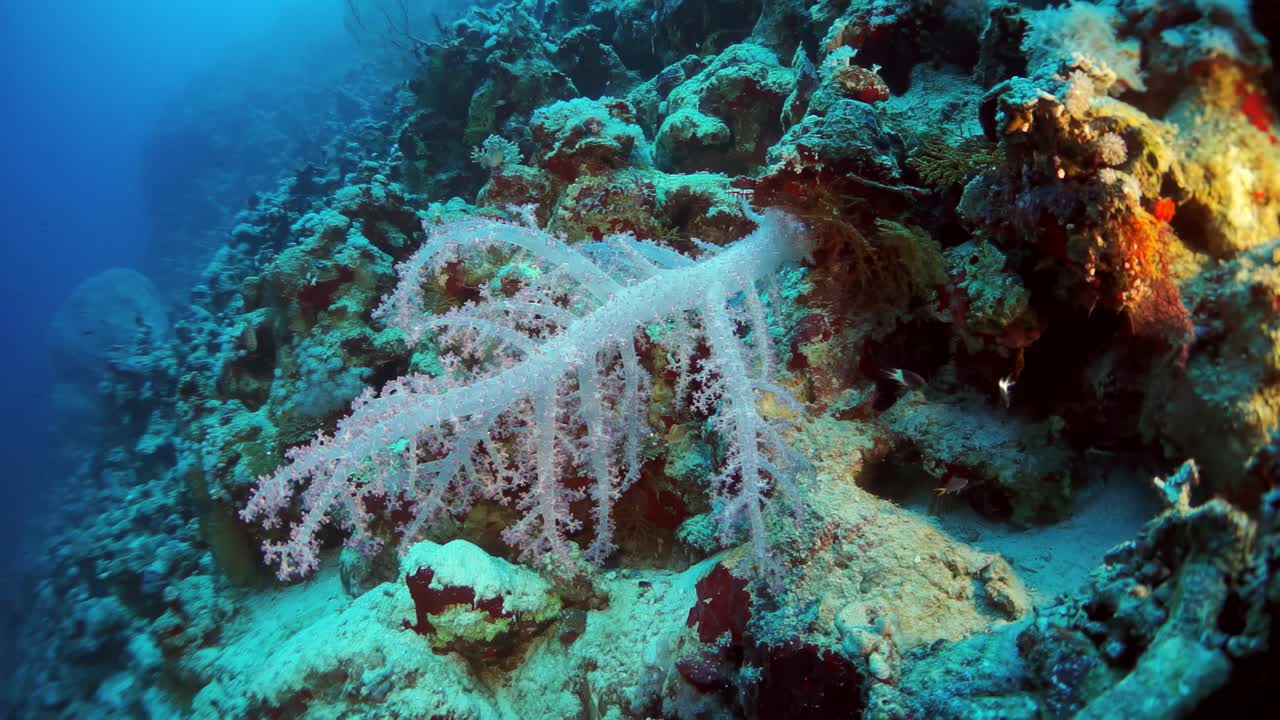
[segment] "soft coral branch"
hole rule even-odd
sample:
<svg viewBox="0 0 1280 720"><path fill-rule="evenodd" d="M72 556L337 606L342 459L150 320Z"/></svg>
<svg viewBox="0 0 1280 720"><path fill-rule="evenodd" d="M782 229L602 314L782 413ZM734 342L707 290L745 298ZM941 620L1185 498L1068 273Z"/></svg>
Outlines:
<svg viewBox="0 0 1280 720"><path fill-rule="evenodd" d="M320 434L311 444L288 452L289 463L262 481L240 516L272 528L301 487L301 516L285 541L263 547L281 578L305 574L316 566L317 530L332 519L351 532L351 542L368 551L379 545L368 525L369 498L410 505L412 518L402 529L405 544L443 514L464 512L481 495L515 504L525 515L503 535L529 559L549 558L565 570L575 563L569 536L581 527L568 506L585 495L566 486L567 471L587 475L597 534L586 555L599 564L613 551L611 510L616 497L638 477L647 378L633 344L645 325L667 322L676 348L711 347L699 403L711 411L730 448L726 464L713 483L726 539L744 519L760 563L767 560L763 509L771 487L789 488L791 476L805 464L756 409L759 393L784 394L767 378L772 364L766 313L756 285L810 250L810 240L797 221L778 211L753 215L759 227L739 242L697 261L669 249L622 235L597 244L570 246L538 229L484 219L458 221L428 229L430 240L400 267L400 283L375 314L415 343L433 331L451 348L443 377L413 375L390 382L379 394L362 394L331 436ZM423 313L422 286L428 276L463 256L505 245L523 249L539 267L542 276L509 298L482 293L481 300L438 316ZM750 341L737 336L739 321L751 327Z"/></svg>

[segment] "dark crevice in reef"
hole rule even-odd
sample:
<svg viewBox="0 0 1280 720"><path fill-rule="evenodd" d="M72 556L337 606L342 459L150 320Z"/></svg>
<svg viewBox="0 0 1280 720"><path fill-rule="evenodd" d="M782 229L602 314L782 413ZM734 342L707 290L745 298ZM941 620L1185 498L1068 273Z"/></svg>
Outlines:
<svg viewBox="0 0 1280 720"><path fill-rule="evenodd" d="M1258 30L1267 39L1270 62L1269 83L1269 93L1274 108L1276 99L1280 97L1280 13L1274 3L1269 0L1250 0L1249 4L1251 17Z"/></svg>

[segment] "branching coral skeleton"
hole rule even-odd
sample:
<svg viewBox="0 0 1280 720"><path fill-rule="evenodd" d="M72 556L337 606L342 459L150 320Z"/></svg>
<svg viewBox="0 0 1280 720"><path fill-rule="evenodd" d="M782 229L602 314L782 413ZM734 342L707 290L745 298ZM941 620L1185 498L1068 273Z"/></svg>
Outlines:
<svg viewBox="0 0 1280 720"><path fill-rule="evenodd" d="M731 542L744 522L750 534L756 568L771 568L763 511L768 497L776 488L797 511L801 505L793 480L810 466L782 437L787 425L804 416L804 409L773 380L767 306L760 293L776 302L775 271L811 251L811 240L799 222L777 210L751 215L758 229L725 249L705 247L700 260L626 234L572 247L537 228L487 219L465 219L427 228L429 240L398 268L399 282L374 315L402 332L410 346L435 332L445 370L438 378L418 373L394 380L377 393L366 390L335 430L287 453L289 463L262 480L240 517L274 528L298 493L301 513L286 541L264 544L264 554L282 579L304 575L317 566L318 529L331 521L350 531L349 544L371 553L381 544L371 526L370 500L410 504L412 519L401 529L402 551L445 513L462 514L480 497L516 505L523 517L504 532L504 540L521 549L521 560L572 569L576 563L569 535L582 528L569 503L591 497L595 534L585 558L598 565L613 552L613 502L638 478L649 380L635 346L645 327L662 323L676 378L677 403L690 394L693 408L706 414L727 448L722 466L710 482L723 542ZM483 290L480 299L438 316L424 313L423 283L448 264L502 246L521 248L540 275L508 297ZM757 400L767 392L791 410L792 420L762 417ZM710 350L695 371L689 358L701 342ZM586 491L568 488L566 477L588 477Z"/></svg>

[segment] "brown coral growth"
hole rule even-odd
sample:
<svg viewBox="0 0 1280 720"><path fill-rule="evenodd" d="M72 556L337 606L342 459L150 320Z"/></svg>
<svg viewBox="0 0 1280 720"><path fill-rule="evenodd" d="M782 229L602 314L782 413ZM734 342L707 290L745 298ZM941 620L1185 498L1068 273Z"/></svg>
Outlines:
<svg viewBox="0 0 1280 720"><path fill-rule="evenodd" d="M1117 297L1120 307L1127 313L1134 335L1158 340L1166 349L1185 348L1193 330L1189 312L1182 301L1180 291L1168 271L1167 245L1176 240L1168 224L1142 209L1135 209L1118 220L1118 256L1113 260L1120 265L1117 269ZM1170 214L1170 209L1157 202L1157 211L1164 215Z"/></svg>

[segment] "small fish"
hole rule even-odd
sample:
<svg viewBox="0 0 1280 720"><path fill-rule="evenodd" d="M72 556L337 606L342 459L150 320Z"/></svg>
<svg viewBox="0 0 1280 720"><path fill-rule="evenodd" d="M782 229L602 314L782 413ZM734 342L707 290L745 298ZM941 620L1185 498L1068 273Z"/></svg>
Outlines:
<svg viewBox="0 0 1280 720"><path fill-rule="evenodd" d="M1009 408L1010 404L1010 394L1012 387L1016 384L1011 375L998 380L998 386L1002 402L1005 408Z"/></svg>
<svg viewBox="0 0 1280 720"><path fill-rule="evenodd" d="M885 377L897 383L909 391L915 391L924 388L927 383L922 376L909 370L899 368L889 370L885 372Z"/></svg>
<svg viewBox="0 0 1280 720"><path fill-rule="evenodd" d="M956 474L952 474L944 484L934 489L935 493L939 496L961 493L969 484L969 480L967 476Z"/></svg>

